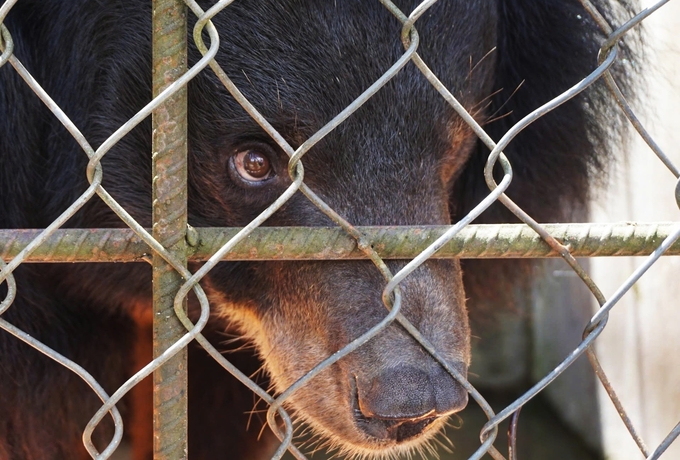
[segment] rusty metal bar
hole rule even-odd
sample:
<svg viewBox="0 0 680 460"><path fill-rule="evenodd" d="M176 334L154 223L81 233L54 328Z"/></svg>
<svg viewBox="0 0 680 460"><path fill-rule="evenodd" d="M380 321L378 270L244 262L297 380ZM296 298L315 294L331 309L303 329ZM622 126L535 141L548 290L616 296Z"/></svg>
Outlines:
<svg viewBox="0 0 680 460"><path fill-rule="evenodd" d="M364 259L365 255L356 245L356 241L340 228L269 227L255 229L249 237L224 256L223 260L309 260ZM630 256L648 256L680 223L656 223L576 224L548 224L544 226L550 233L567 246L575 257ZM129 229L60 229L27 258L25 262L131 262L148 260L151 252L150 248ZM434 258L529 258L560 257L535 233L525 224L503 224L499 225L470 225L432 257ZM358 227L383 259L409 259L416 256L450 227L443 226L424 227ZM187 248L188 261L204 262L241 228L199 228L191 231L188 238L192 245ZM0 257L7 261L12 260L41 230L0 230ZM680 243L675 243L666 255L680 255Z"/></svg>
<svg viewBox="0 0 680 460"><path fill-rule="evenodd" d="M153 185L153 222L152 235L177 259L186 263L187 195L186 189L187 177L187 105L186 86L178 91L152 113ZM154 460L178 460L187 458L187 353L184 349L153 373L154 414L153 418L154 442ZM182 76L187 71L187 31L186 8L182 0L154 0L152 25L153 55L153 97L157 96L160 92ZM185 328L174 313L174 297L183 283L182 277L160 256L153 255L153 354L155 359L186 334Z"/></svg>

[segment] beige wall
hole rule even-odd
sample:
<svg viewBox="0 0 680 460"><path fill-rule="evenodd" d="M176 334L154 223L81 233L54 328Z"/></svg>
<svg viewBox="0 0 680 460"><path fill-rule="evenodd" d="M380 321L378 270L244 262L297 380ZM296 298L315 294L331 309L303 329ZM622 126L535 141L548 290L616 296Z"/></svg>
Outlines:
<svg viewBox="0 0 680 460"><path fill-rule="evenodd" d="M612 310L608 325L597 342L598 356L632 420L650 449L654 449L680 420L680 257L666 257L657 262ZM642 109L638 113L657 142L680 168L680 1L671 1L645 21L648 36L646 48L651 50L647 94L639 105ZM596 222L629 221L680 221L680 212L674 198L675 178L636 135L629 156L612 175L610 189L601 195L592 208L592 220ZM643 458L625 429L612 404L602 389L599 394L604 446L607 458L622 460ZM610 296L644 259L640 258L609 258L591 260L591 274L606 296ZM680 458L680 439L661 458ZM654 2L645 1L647 7Z"/></svg>

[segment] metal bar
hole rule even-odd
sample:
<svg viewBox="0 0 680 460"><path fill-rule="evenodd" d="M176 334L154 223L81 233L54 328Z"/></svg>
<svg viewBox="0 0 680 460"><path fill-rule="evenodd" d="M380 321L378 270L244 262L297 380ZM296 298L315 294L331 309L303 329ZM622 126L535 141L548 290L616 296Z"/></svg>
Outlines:
<svg viewBox="0 0 680 460"><path fill-rule="evenodd" d="M153 222L152 235L175 257L186 265L187 195L187 125L186 118L187 104L186 87L182 87L152 113L153 185ZM154 415L154 460L171 460L186 459L188 450L187 437L187 352L183 349L153 373ZM153 55L153 96L155 97L187 71L187 31L186 8L182 0L154 0L152 25ZM187 332L173 311L174 297L183 283L182 277L160 256L153 255L153 357L157 357L180 339Z"/></svg>
<svg viewBox="0 0 680 460"><path fill-rule="evenodd" d="M366 255L356 246L356 241L340 228L306 227L268 227L255 229L245 240L224 256L222 260L314 260L365 259ZM650 255L680 223L655 223L579 224L544 224L547 231L568 247L575 257L632 256ZM25 262L74 263L97 262L135 262L148 260L151 252L148 246L129 229L63 229L57 231L28 257ZM434 258L533 258L560 257L536 234L525 224L502 224L498 225L469 225L432 257ZM441 226L421 227L358 227L383 259L412 259L451 227ZM199 228L191 231L188 237L191 245L187 249L188 260L193 263L207 260L228 240L239 232L241 228ZM0 257L8 261L13 259L41 230L0 230ZM671 246L666 255L680 255L680 242Z"/></svg>

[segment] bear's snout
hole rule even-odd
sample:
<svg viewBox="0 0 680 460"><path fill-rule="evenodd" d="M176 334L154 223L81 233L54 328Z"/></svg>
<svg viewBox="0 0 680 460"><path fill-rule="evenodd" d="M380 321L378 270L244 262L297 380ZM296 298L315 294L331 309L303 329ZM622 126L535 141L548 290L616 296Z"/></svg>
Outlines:
<svg viewBox="0 0 680 460"><path fill-rule="evenodd" d="M371 379L356 378L356 400L357 410L355 411L357 426L370 436L379 439L401 442L420 434L436 419L462 410L467 404L468 396L464 388L439 365L433 366L429 370L420 369L407 364L386 369ZM456 367L462 367L464 372L465 365L460 364Z"/></svg>
<svg viewBox="0 0 680 460"><path fill-rule="evenodd" d="M394 449L400 451L425 444L444 426L446 416L461 410L467 403L467 392L423 347L399 322L395 321L384 327L358 348L322 371L292 394L286 401L299 417L340 444L368 456ZM266 337L259 345L276 391L283 392L321 362L359 338L384 319L388 312L381 298L386 281L369 261L338 261L331 264L311 261L293 263L281 261L256 266L259 271L272 270L270 278L277 277L275 296L271 296L272 304L247 318L255 321L242 324L255 340ZM433 259L425 262L399 284L402 294L400 313L437 352L438 356L465 378L469 361L469 330L465 308L460 267L457 261ZM405 266L406 262L390 260L386 264L395 274Z"/></svg>

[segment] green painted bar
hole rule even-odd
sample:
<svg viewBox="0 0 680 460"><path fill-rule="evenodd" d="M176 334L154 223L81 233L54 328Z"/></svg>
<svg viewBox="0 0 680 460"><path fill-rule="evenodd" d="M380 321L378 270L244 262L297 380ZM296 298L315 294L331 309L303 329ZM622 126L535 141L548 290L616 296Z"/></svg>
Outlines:
<svg viewBox="0 0 680 460"><path fill-rule="evenodd" d="M366 256L356 248L356 241L339 228L264 227L256 229L246 240L225 256L224 260L303 260L362 259ZM642 256L650 254L680 223L663 222L659 223L573 224L546 224L545 228L560 241L569 245L573 255L580 257L625 256ZM27 262L130 262L148 260L151 250L129 229L63 229L58 231L29 257ZM465 228L436 254L434 258L532 258L557 257L528 226L521 224L503 224L499 225L472 225ZM429 227L357 227L374 245L381 257L389 259L409 259L414 257L448 229L444 226ZM192 262L205 261L241 229L238 228L199 228L189 234L188 260ZM0 230L0 256L9 261L38 234L40 230ZM680 255L680 242L676 242L668 251L666 255Z"/></svg>

